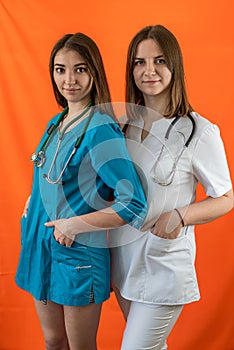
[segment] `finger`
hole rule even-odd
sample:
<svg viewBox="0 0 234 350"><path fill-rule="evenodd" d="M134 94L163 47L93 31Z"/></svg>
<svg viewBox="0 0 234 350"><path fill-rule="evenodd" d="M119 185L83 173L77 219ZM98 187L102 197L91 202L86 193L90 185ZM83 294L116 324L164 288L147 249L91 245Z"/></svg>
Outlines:
<svg viewBox="0 0 234 350"><path fill-rule="evenodd" d="M156 234L156 236L157 236L164 239L172 240L178 237L174 236L176 235L164 234Z"/></svg>
<svg viewBox="0 0 234 350"><path fill-rule="evenodd" d="M141 232L146 231L149 229L148 225L143 225L145 226L142 226L140 230Z"/></svg>
<svg viewBox="0 0 234 350"><path fill-rule="evenodd" d="M54 237L57 242L61 243L61 242L63 238L63 237L60 232L59 232L55 229L53 233Z"/></svg>
<svg viewBox="0 0 234 350"><path fill-rule="evenodd" d="M65 240L64 236L59 236L56 238L55 236L56 241L62 245L66 245L66 238Z"/></svg>
<svg viewBox="0 0 234 350"><path fill-rule="evenodd" d="M66 242L66 246L69 247L71 247L73 242L74 241L70 240Z"/></svg>
<svg viewBox="0 0 234 350"><path fill-rule="evenodd" d="M27 216L28 208L26 205L23 210L23 212L22 216L26 217Z"/></svg>
<svg viewBox="0 0 234 350"><path fill-rule="evenodd" d="M73 242L72 240L66 237L61 237L61 235L57 241L62 245L67 247L71 247L71 246Z"/></svg>
<svg viewBox="0 0 234 350"><path fill-rule="evenodd" d="M139 231L147 231L153 228L154 227L154 223L156 222L150 222L142 226L141 230Z"/></svg>
<svg viewBox="0 0 234 350"><path fill-rule="evenodd" d="M64 240L62 241L64 241L64 245L68 247L71 247L73 243L74 240L70 237L66 236L64 236Z"/></svg>
<svg viewBox="0 0 234 350"><path fill-rule="evenodd" d="M53 221L49 222L46 222L44 225L48 227L52 227L55 226L55 222Z"/></svg>

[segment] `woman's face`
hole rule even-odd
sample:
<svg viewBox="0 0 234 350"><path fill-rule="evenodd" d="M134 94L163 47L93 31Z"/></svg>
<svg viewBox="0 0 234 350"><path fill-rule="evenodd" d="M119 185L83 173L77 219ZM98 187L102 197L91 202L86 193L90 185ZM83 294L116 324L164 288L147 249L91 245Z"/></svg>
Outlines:
<svg viewBox="0 0 234 350"><path fill-rule="evenodd" d="M137 47L136 56L134 59L134 65L133 74L135 83L138 88L143 94L144 98L151 96L167 97L169 92L168 88L171 81L172 75L166 63L165 58L161 49L159 45L152 39L147 39L140 42Z"/></svg>
<svg viewBox="0 0 234 350"><path fill-rule="evenodd" d="M81 55L75 51L63 48L56 53L54 60L54 80L60 93L64 96L68 103L82 103L86 104L90 103L91 99L91 94L93 83L93 79L90 73L87 65L85 61Z"/></svg>

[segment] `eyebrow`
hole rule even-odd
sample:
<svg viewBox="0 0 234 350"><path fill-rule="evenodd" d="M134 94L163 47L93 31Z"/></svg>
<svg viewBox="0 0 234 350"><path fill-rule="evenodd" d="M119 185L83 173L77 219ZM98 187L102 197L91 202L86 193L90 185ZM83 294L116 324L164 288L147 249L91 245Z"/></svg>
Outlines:
<svg viewBox="0 0 234 350"><path fill-rule="evenodd" d="M157 59L163 57L164 57L163 53L162 55L157 56L153 57ZM138 60L136 59L140 60L144 60L145 59L140 57L136 57L133 59Z"/></svg>
<svg viewBox="0 0 234 350"><path fill-rule="evenodd" d="M84 61L83 63L75 64L74 67L83 66L83 65L87 66L87 65ZM56 63L55 62L54 66L66 67L65 66L64 64Z"/></svg>

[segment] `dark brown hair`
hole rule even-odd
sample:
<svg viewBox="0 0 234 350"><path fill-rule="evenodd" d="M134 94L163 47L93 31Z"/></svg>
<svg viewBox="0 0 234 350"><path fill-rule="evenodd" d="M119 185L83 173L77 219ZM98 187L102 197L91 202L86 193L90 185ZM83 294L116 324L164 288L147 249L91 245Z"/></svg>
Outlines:
<svg viewBox="0 0 234 350"><path fill-rule="evenodd" d="M178 115L183 116L187 115L187 113L192 111L192 108L188 100L185 84L184 75L183 60L181 50L177 40L171 32L162 25L157 25L153 26L148 26L139 31L134 37L129 45L126 68L126 102L133 104L144 105L144 98L142 93L136 86L133 75L134 65L134 61L139 43L147 39L153 39L161 48L163 52L168 68L172 74L170 89L170 98L165 117L169 118ZM134 115L130 111L130 118L133 119ZM129 110L133 111L132 106Z"/></svg>
<svg viewBox="0 0 234 350"><path fill-rule="evenodd" d="M54 80L54 59L59 50L65 48L72 51L75 51L81 55L85 61L87 65L91 75L93 79L93 85L91 94L92 102L96 107L101 104L98 109L103 113L106 113L114 117L113 109L110 103L111 101L110 93L102 59L100 52L95 42L89 37L82 33L76 33L74 34L67 34L62 37L54 46L51 52L49 66L50 75L53 89L56 100L59 105L63 107L63 108L67 106L67 101L61 93L60 93Z"/></svg>

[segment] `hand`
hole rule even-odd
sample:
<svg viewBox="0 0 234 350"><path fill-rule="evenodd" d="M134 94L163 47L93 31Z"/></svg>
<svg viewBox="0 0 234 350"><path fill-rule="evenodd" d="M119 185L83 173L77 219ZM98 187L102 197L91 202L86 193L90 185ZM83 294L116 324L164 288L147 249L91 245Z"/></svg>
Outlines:
<svg viewBox="0 0 234 350"><path fill-rule="evenodd" d="M25 205L23 211L22 217L26 217L25 218L27 217L28 209L30 202L31 195L30 194L25 203Z"/></svg>
<svg viewBox="0 0 234 350"><path fill-rule="evenodd" d="M56 241L62 245L69 247L71 247L75 239L76 235L74 234L69 233L69 219L58 219L60 220L56 220L49 222L45 223L45 226L48 227L54 227L54 236Z"/></svg>
<svg viewBox="0 0 234 350"><path fill-rule="evenodd" d="M181 230L182 226L182 224L178 215L173 209L172 211L164 213L160 215L156 222L153 220L146 224L142 227L141 231L145 231L151 229L151 232L155 235L162 238L167 239L173 239L177 238Z"/></svg>

